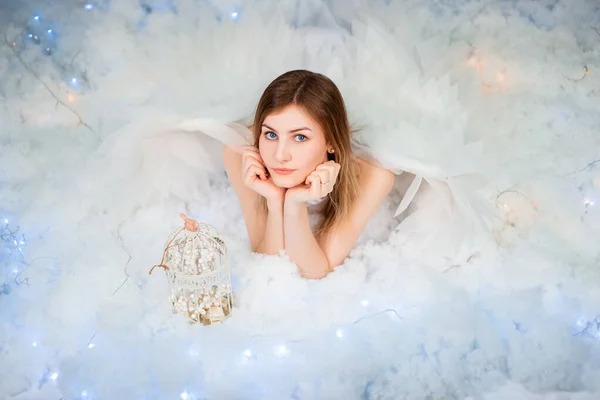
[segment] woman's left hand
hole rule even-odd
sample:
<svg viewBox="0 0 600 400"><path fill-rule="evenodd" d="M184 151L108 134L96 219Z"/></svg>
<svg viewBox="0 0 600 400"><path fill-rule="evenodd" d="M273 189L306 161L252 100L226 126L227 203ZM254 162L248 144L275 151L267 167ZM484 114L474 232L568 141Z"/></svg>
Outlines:
<svg viewBox="0 0 600 400"><path fill-rule="evenodd" d="M299 203L319 199L326 196L333 191L340 169L340 164L336 163L333 161L328 161L317 166L315 170L310 174L309 174L304 183L287 190L285 197L286 201L293 201Z"/></svg>

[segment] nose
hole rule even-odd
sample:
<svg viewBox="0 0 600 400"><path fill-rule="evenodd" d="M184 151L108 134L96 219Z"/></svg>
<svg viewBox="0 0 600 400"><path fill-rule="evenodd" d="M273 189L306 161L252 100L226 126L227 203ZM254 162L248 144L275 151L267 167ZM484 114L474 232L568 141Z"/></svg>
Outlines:
<svg viewBox="0 0 600 400"><path fill-rule="evenodd" d="M280 163L285 163L291 160L291 155L288 146L285 141L286 140L279 140L275 156L276 161Z"/></svg>

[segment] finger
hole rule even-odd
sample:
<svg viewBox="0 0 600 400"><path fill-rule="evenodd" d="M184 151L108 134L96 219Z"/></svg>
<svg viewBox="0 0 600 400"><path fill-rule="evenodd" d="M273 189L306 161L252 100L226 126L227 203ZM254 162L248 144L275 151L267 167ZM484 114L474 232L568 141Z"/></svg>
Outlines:
<svg viewBox="0 0 600 400"><path fill-rule="evenodd" d="M318 176L313 178L311 183L310 190L310 195L312 199L317 199L321 197L321 181L319 177Z"/></svg>
<svg viewBox="0 0 600 400"><path fill-rule="evenodd" d="M332 177L331 175L332 175L331 171L330 171L326 169L321 169L317 171L318 176L319 176L321 183L326 184L327 184L331 181Z"/></svg>
<svg viewBox="0 0 600 400"><path fill-rule="evenodd" d="M249 180L252 181L257 177L262 180L266 180L267 179L265 171L263 166L253 164L248 167L246 175L247 179L251 179Z"/></svg>
<svg viewBox="0 0 600 400"><path fill-rule="evenodd" d="M258 149L254 148L250 149L247 149L244 153L243 155L244 159L252 158L257 160L262 163L263 163L263 160L260 154Z"/></svg>
<svg viewBox="0 0 600 400"><path fill-rule="evenodd" d="M245 145L240 147L243 148L244 151L254 152L258 152L259 150L256 146L250 145Z"/></svg>
<svg viewBox="0 0 600 400"><path fill-rule="evenodd" d="M337 173L339 170L339 164L338 164L331 162L327 162L317 166L316 170L320 172L323 171L328 171L329 175L329 178L334 178L334 177Z"/></svg>
<svg viewBox="0 0 600 400"><path fill-rule="evenodd" d="M187 222L189 219L185 214L181 213L180 216L183 220Z"/></svg>
<svg viewBox="0 0 600 400"><path fill-rule="evenodd" d="M255 174L259 176L262 180L266 180L267 176L267 171L265 167L260 163L256 161L251 161L251 162L249 166L250 169L251 167Z"/></svg>
<svg viewBox="0 0 600 400"><path fill-rule="evenodd" d="M260 161L255 158L251 157L249 157L246 161L246 166L250 167L249 166L251 165L259 167L264 169L265 167Z"/></svg>
<svg viewBox="0 0 600 400"><path fill-rule="evenodd" d="M339 174L340 169L341 165L332 161L328 161L330 162L325 163L320 166L322 168L318 168L319 171L328 171L329 174L328 179L326 182L335 182Z"/></svg>
<svg viewBox="0 0 600 400"><path fill-rule="evenodd" d="M318 174L314 171L310 173L305 180L305 184L307 185L311 185L311 184L314 180L318 178Z"/></svg>

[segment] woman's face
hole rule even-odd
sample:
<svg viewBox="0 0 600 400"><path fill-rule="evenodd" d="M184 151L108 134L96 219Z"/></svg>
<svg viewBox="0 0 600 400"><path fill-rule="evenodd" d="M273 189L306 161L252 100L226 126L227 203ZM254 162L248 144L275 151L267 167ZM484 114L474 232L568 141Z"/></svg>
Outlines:
<svg viewBox="0 0 600 400"><path fill-rule="evenodd" d="M302 108L292 105L277 113L271 114L266 117L262 126L259 141L259 152L275 184L280 187L289 188L302 184L310 173L314 171L319 164L327 161L327 145L324 132L316 121L311 118Z"/></svg>

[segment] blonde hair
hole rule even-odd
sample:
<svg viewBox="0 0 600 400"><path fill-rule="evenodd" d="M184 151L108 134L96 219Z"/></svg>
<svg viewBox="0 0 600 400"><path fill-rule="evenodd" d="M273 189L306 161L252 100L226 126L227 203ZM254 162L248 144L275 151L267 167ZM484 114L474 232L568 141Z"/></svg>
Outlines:
<svg viewBox="0 0 600 400"><path fill-rule="evenodd" d="M357 199L359 190L357 161L352 148L351 130L343 97L334 82L324 75L306 70L294 70L285 73L273 80L264 91L259 101L253 122L254 145L258 147L261 133L261 127L266 117L287 107L293 105L303 108L320 126L324 132L326 141L335 152L327 156L341 165L336 184L329 196L324 208L324 218L314 235L318 237L325 236L338 222L349 215L351 207ZM259 207L267 208L266 201L262 196L259 202Z"/></svg>

